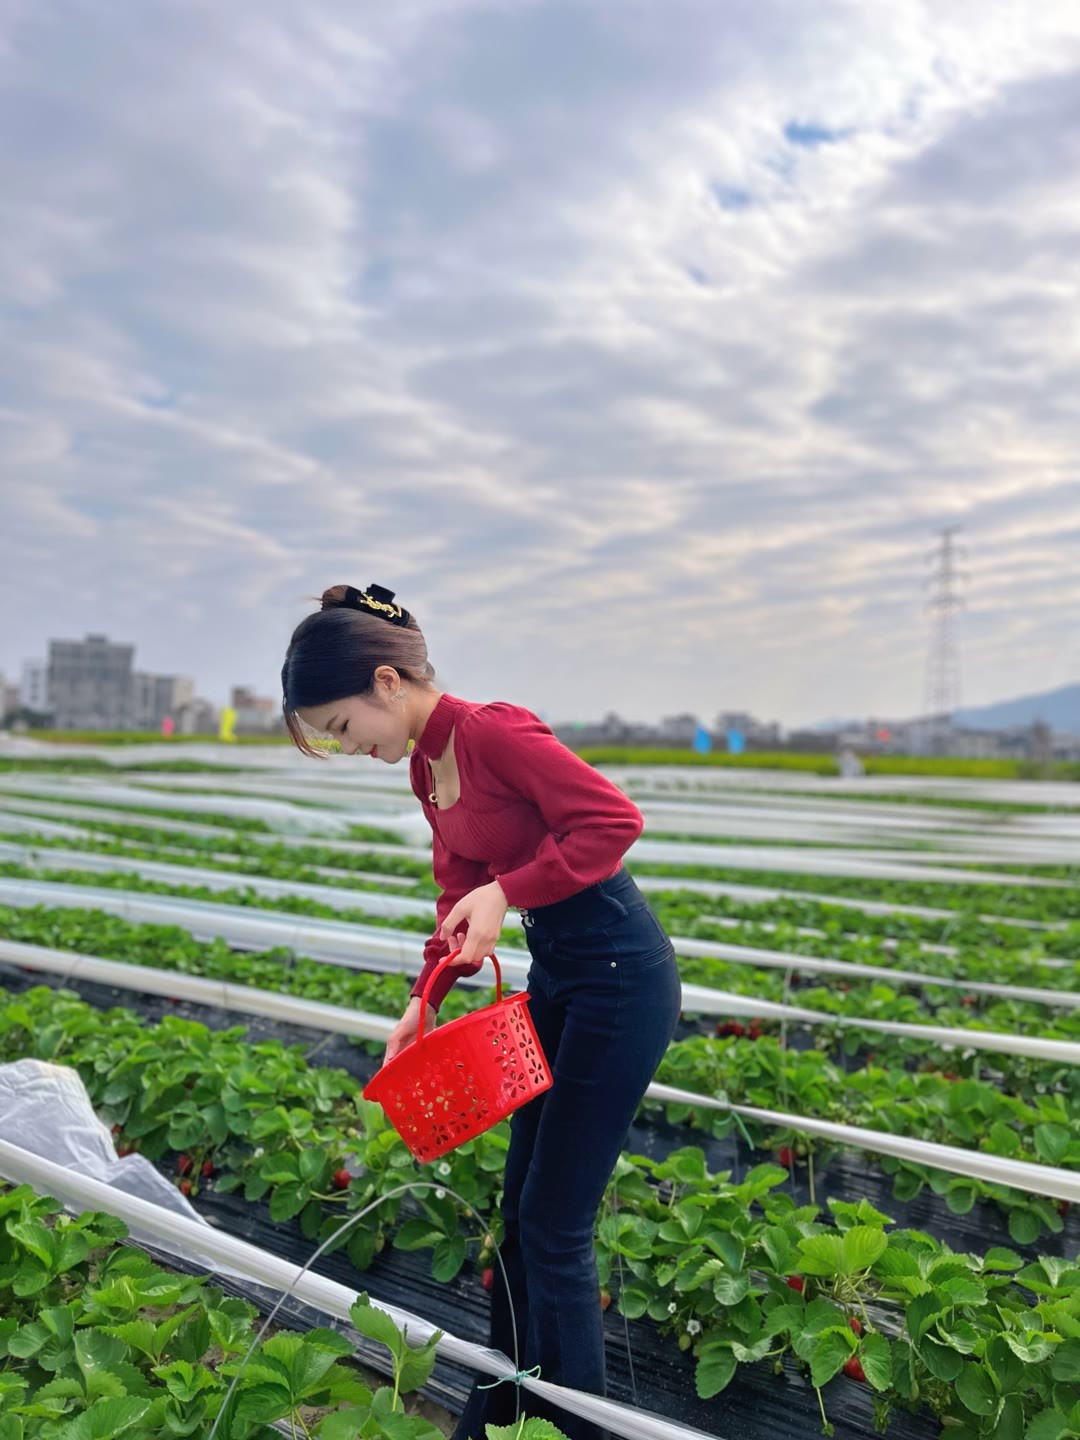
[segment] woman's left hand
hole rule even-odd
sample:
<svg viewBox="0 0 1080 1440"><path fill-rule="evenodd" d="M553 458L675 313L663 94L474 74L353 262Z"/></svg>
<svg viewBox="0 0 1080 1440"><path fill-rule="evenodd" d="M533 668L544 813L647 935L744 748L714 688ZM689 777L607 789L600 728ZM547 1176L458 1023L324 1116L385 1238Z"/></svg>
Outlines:
<svg viewBox="0 0 1080 1440"><path fill-rule="evenodd" d="M441 927L440 937L462 951L451 963L456 966L478 962L491 953L499 938L509 903L499 883L495 880L468 893L456 903ZM456 927L463 921L468 921L467 933L458 933Z"/></svg>

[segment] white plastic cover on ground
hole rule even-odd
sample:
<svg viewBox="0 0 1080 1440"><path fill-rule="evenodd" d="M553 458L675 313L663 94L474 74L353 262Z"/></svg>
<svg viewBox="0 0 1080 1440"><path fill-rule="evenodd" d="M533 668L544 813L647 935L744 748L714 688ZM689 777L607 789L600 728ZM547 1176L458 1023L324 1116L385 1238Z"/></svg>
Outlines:
<svg viewBox="0 0 1080 1440"><path fill-rule="evenodd" d="M635 874L636 884L644 891L684 890L713 897L727 897L752 904L783 900L831 905L866 914L886 916L893 915L954 922L962 911L866 899L814 891L790 890L770 886ZM0 796L0 815L35 812L78 822L123 823L134 827L167 829L209 837L222 833L219 827L139 815L122 810L70 805L55 801ZM319 837L318 842L322 848L354 853L383 854L430 862L430 846L386 845ZM1068 927L1066 921L1041 921L1017 917L978 913L975 918L990 925L1010 926L1037 931L1060 931ZM309 842L286 836L249 832L243 838L254 845L301 845Z"/></svg>
<svg viewBox="0 0 1080 1440"><path fill-rule="evenodd" d="M1080 1173L1030 1162L1024 1162L975 1151L827 1121L705 1097L674 1087L656 1084L649 1087L649 1097L669 1102L730 1111L771 1126L787 1128L856 1148L908 1160L950 1173L1010 1186L1026 1193L1080 1202Z"/></svg>
<svg viewBox="0 0 1080 1440"><path fill-rule="evenodd" d="M71 959L70 973L79 972L84 979L94 978L93 966L107 967L96 972L97 978L124 988L151 990L155 993L170 993L204 1004L222 1004L235 1011L270 1015L276 1019L376 1039L387 1038L396 1021L270 992L169 972L147 971L140 967L57 952L61 968ZM645 1092L650 1099L672 1099L765 1119L768 1123L833 1138L854 1148L911 1158L948 1172L978 1178L996 1178L997 1172L989 1173L985 1161L997 1162L998 1157L987 1157L977 1152L855 1127L835 1124L785 1112L758 1110L654 1083ZM1001 1162L1016 1164L1026 1190L1056 1198L1080 1199L1080 1175L1040 1165L1017 1162ZM0 942L4 955L19 951L48 956L40 947L18 946L13 942ZM145 977L154 977L152 986L138 983ZM1063 1192L1060 1177L1068 1177L1068 1187Z"/></svg>
<svg viewBox="0 0 1080 1440"><path fill-rule="evenodd" d="M150 791L136 792L124 785L81 781L66 776L63 790L37 776L8 774L0 777L0 788L11 795L26 792L44 795L70 796L73 792L79 797L109 805L139 805L166 809L190 811L195 818L202 812L232 815L240 818L259 819L275 829L316 835L321 833L344 834L353 822L352 817L339 811L318 809L267 800L221 795L162 794Z"/></svg>
<svg viewBox="0 0 1080 1440"><path fill-rule="evenodd" d="M58 848L36 849L27 845L0 841L0 858L41 869L76 870L104 873L129 873L166 884L198 886L221 890L248 888L268 898L299 896L341 909L366 909L377 916L430 915L434 924L435 906L433 901L384 894L373 890L357 890L297 881L285 881L234 870L210 869L171 862L160 862L119 855L99 855L82 851L69 851Z"/></svg>
<svg viewBox="0 0 1080 1440"><path fill-rule="evenodd" d="M714 897L725 897L748 903L768 903L775 900L802 902L843 908L870 915L910 917L919 919L940 920L950 925L964 913L953 909L918 906L898 902L869 900L854 896L843 896L809 890L789 890L770 886L699 880L681 877L652 876L635 874L635 880L642 891L655 891L685 890ZM1040 921L1017 917L980 913L974 916L977 921L996 926L1010 926L1037 931L1061 931L1067 928L1068 921Z"/></svg>
<svg viewBox="0 0 1080 1440"><path fill-rule="evenodd" d="M806 875L906 881L919 884L931 882L946 884L987 885L1006 887L1068 888L1068 881L982 870L971 870L938 863L920 863L913 854L902 863L897 859L871 860L860 853L836 854L826 849L700 844L651 841L639 838L630 848L626 856L647 863L710 866L728 869L792 873Z"/></svg>
<svg viewBox="0 0 1080 1440"><path fill-rule="evenodd" d="M420 969L420 934L307 917L293 917L221 903L144 895L55 882L0 879L0 904L19 906L49 905L70 908L93 907L139 923L178 924L200 939L223 938L239 948L267 949L283 945L312 959L353 968L400 974ZM793 970L809 974L830 974L859 979L884 979L892 983L960 989L1062 1008L1080 1008L1080 992L944 977L925 972L836 960L824 960L792 953L681 938L672 937L676 950L683 955L719 959L754 967ZM720 1014L712 987L683 984L685 1008ZM529 961L525 951L518 960L504 948L498 957L505 968L520 964L522 975ZM457 984L485 984L484 977L461 976Z"/></svg>
<svg viewBox="0 0 1080 1440"><path fill-rule="evenodd" d="M824 876L847 876L956 884L1064 888L1067 881L930 864L915 851L897 858L888 856L873 860L860 851L834 853L824 849L729 845L719 857L716 845L653 841L643 837L630 846L626 857L653 863L720 866L739 869L777 871ZM367 812L310 808L283 802L225 795L203 796L175 792L162 796L150 791L137 792L126 786L80 782L78 796L111 805L162 803L157 808L171 808L263 819L276 830L310 834L343 834L350 824L366 822L397 831L409 839L429 839L430 826L418 809ZM34 777L0 775L0 791L61 796L64 792Z"/></svg>
<svg viewBox="0 0 1080 1440"><path fill-rule="evenodd" d="M82 1081L76 1070L31 1058L0 1065L0 1140L120 1191L143 1200L209 1230L190 1202L141 1155L117 1156L111 1134L97 1116ZM209 1263L207 1252L189 1246L175 1252L196 1266ZM132 1235L138 1241L151 1241L153 1233L133 1228Z"/></svg>
<svg viewBox="0 0 1080 1440"><path fill-rule="evenodd" d="M167 1253L183 1256L187 1247L202 1249L220 1273L245 1275L281 1293L289 1293L329 1317L348 1324L357 1292L274 1256L260 1248L195 1219L179 1216L141 1197L120 1192L97 1178L81 1175L5 1139L0 1139L0 1175L12 1182L30 1184L39 1194L52 1196L73 1211L92 1209L111 1213ZM665 1440L681 1436L688 1440L717 1440L716 1436L619 1402L567 1388L522 1373L521 1384L547 1400L631 1440ZM469 1342L444 1330L436 1348L441 1357L494 1377L510 1377L516 1372L513 1362L500 1351ZM425 1343L439 1328L421 1316L381 1300L376 1305L390 1315L399 1327L407 1326L411 1342Z"/></svg>
<svg viewBox="0 0 1080 1440"><path fill-rule="evenodd" d="M77 978L146 994L161 995L361 1037L384 1040L397 1021L256 987L74 953L0 939L0 961L61 975L67 981ZM706 990L711 1013L791 1020L811 1024L828 1024L920 1039L952 1048L1021 1054L1058 1063L1080 1064L1080 1044L1029 1035L1015 1035L989 1031L837 1015L724 991ZM507 979L526 985L525 962L499 960ZM703 987L683 986L684 1009L696 1011L694 994Z"/></svg>
<svg viewBox="0 0 1080 1440"><path fill-rule="evenodd" d="M0 794L0 822L15 814L26 817L41 815L60 818L75 823L84 838L95 833L92 827L96 824L121 824L129 828L168 831L183 835L225 839L231 835L228 827L141 813L137 811L93 805L73 804L30 796L15 796ZM343 840L321 835L311 837L246 830L241 837L245 845L302 848L316 843L321 849L354 854L379 854L431 863L431 846Z"/></svg>

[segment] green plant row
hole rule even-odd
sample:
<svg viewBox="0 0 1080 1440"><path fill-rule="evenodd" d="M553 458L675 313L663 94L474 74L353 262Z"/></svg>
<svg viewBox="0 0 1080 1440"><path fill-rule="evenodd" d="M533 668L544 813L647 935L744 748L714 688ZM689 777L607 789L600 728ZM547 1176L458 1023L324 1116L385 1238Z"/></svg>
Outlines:
<svg viewBox="0 0 1080 1440"><path fill-rule="evenodd" d="M67 1216L58 1201L35 1194L29 1186L0 1186L0 1440L162 1440L166 1437L205 1437L216 1422L221 1440L277 1440L276 1422L284 1422L293 1436L314 1440L442 1440L442 1432L427 1420L406 1413L401 1396L424 1385L432 1372L442 1331L415 1347L390 1317L361 1292L349 1314L358 1332L389 1349L394 1383L371 1391L352 1364L353 1343L332 1329L316 1328L302 1334L281 1330L259 1341L256 1308L201 1279L178 1275L156 1265L143 1251L126 1244L127 1226L104 1211ZM533 1420L519 1428L487 1427L487 1440L545 1440L560 1433Z"/></svg>
<svg viewBox="0 0 1080 1440"><path fill-rule="evenodd" d="M112 804L105 806L100 801L66 795L62 804L83 808L90 812L100 809L122 809L136 816L170 820L191 825L206 825L243 833L274 834L273 827L265 820L225 813L197 811L144 804ZM40 815L39 804L55 802L55 794L37 795L21 791L5 798L7 808L17 813L36 815L46 819L52 817ZM350 825L351 837L370 843L385 845L402 845L401 837L395 832L374 826ZM125 826L119 822L98 819L89 812L86 823L98 831L125 834L137 841L148 834L147 827ZM193 835L184 837L184 845L214 844L210 837ZM177 831L164 830L156 832L165 843L177 844ZM210 791L186 792L218 795L222 793L220 787ZM46 838L58 843L53 837L36 836L35 840L44 842ZM227 842L223 840L218 845L227 849ZM341 859L341 852L324 852L335 854Z"/></svg>
<svg viewBox="0 0 1080 1440"><path fill-rule="evenodd" d="M697 864L633 861L634 873L730 883L752 884L774 888L881 901L1037 920L1080 919L1080 896L1075 889L986 885L937 881L879 879L867 877L821 876ZM190 813L142 806L131 810L135 814L219 824L224 828L269 830L263 821L242 822L226 815L194 816ZM401 844L400 838L389 833L355 826L356 838ZM20 809L32 805L32 797L18 797ZM92 808L96 802L82 801ZM332 858L324 863L340 863Z"/></svg>
<svg viewBox="0 0 1080 1440"><path fill-rule="evenodd" d="M824 957L867 960L873 963L906 965L947 975L959 970L972 977L1074 986L1080 971L1058 972L1055 980L1036 979L1043 956L1080 960L1080 925L1038 935L1007 925L991 925L963 916L947 926L921 920L912 925L906 917L861 916L860 912L802 901L779 901L753 905L720 897L712 898L674 887L669 891L651 893L650 900L668 931L687 938L714 939ZM28 835L23 842L31 849L66 849L162 862L196 862L205 867L278 879L360 890L378 888L370 873L397 876L414 881L410 894L421 896L437 890L425 863L378 852L341 853L311 844L260 844L254 851L238 837L225 844L216 837L188 836L179 846L174 832L146 832L113 824L114 841ZM947 935L957 955L939 955L920 949L918 939ZM717 915L744 921L738 930L711 923ZM808 929L821 930L821 935L803 933ZM324 865L338 873L327 876Z"/></svg>
<svg viewBox="0 0 1080 1440"><path fill-rule="evenodd" d="M604 746L578 748L577 753L591 765L683 766L697 768L773 769L834 776L839 774L838 759L833 753L754 751L737 754L721 751L702 754L690 749ZM870 755L863 758L864 770L871 775L911 775L935 778L1080 780L1080 764L1066 761L1039 762L1005 759L967 759L960 757L917 757L897 755Z"/></svg>
<svg viewBox="0 0 1080 1440"><path fill-rule="evenodd" d="M365 857L342 852L338 858L346 863L339 865L333 875L323 874L309 862L300 861L283 845L259 845L254 851L249 847L238 847L232 852L214 843L212 837L189 837L204 842L198 845L188 843L187 837L180 843L175 836L171 845L150 844L124 839L102 839L55 836L19 836L14 840L32 852L55 850L120 857L132 861L143 860L180 866L196 866L221 872L360 891L380 888L380 883L368 875L396 876L402 874L398 858L375 852ZM413 861L418 873L409 877L419 886L425 877L423 865ZM371 860L370 866L357 863L362 857ZM393 890L394 894L413 893L402 888ZM431 868L429 864L425 872L430 878Z"/></svg>
<svg viewBox="0 0 1080 1440"><path fill-rule="evenodd" d="M258 954L232 950L224 940L198 941L182 926L138 924L98 911L39 906L26 909L0 906L0 934L13 940L268 989L347 1008L394 1016L405 1008L414 976L360 971L309 959L281 946ZM1051 1037L1080 1041L1080 1017L1024 1002L998 1000L927 985L920 1000L879 981L860 983L857 971L849 981L830 976L818 983L793 971L791 991L785 990L785 973L699 957L682 957L679 967L684 980L769 1001L789 1001L833 1015L987 1029L1005 1033L1043 1033ZM931 1040L890 1036L860 1028L825 1024L814 1028L814 1045L830 1055L853 1055L861 1049L887 1067L919 1066L975 1078L990 1071L1001 1089L1029 1100L1049 1090L1061 1091L1070 1107L1080 1102L1080 1074L1075 1067L1008 1054L948 1050ZM488 1003L488 992L455 987L443 1002L442 1015L448 1019ZM756 1020L752 1027L760 1033L780 1033L779 1021ZM381 1053L382 1046L367 1042L369 1053ZM517 953L508 942L501 953Z"/></svg>
<svg viewBox="0 0 1080 1440"><path fill-rule="evenodd" d="M778 1188L787 1173L776 1165L757 1166L739 1187L707 1173L700 1149L688 1146L661 1162L622 1156L598 1227L598 1269L606 1287L623 1261L633 1277L619 1298L630 1319L647 1313L685 1349L693 1349L698 1392L706 1399L729 1382L738 1365L793 1352L820 1388L854 1353L880 1397L880 1419L891 1405L926 1399L941 1413L955 1406L956 1389L938 1374L975 1356L992 1364L991 1342L999 1333L1024 1347L1032 1366L1017 1383L1005 1372L977 1381L995 1401L982 1411L957 1411L982 1435L981 1421L1009 1395L1031 1416L1062 1402L1049 1366L1072 1335L1067 1319L1079 1276L1063 1261L1046 1260L1023 1269L1021 1283L1053 1300L1045 1311L1021 1293L997 1294L997 1270L1021 1269L1022 1259L1007 1252L945 1260L947 1249L920 1232L882 1233L888 1221L864 1204L856 1212L860 1230L882 1229L881 1239L846 1241L816 1221L817 1206L799 1207ZM246 1045L239 1029L215 1033L172 1016L153 1028L121 1009L100 1014L73 997L39 988L7 1002L0 1010L0 1053L36 1054L77 1066L103 1119L116 1125L123 1148L137 1146L153 1160L179 1151L178 1182L192 1194L206 1184L269 1200L271 1218L283 1223L297 1217L306 1237L345 1244L355 1265L368 1266L403 1213L399 1195L390 1198L346 1235L344 1218L419 1173L379 1107L363 1101L348 1074L308 1066L299 1051L270 1042ZM471 1245L487 1263L494 1238L449 1195L451 1189L482 1216L494 1214L509 1134L505 1122L420 1172L426 1181L445 1179L445 1191L422 1191L393 1236L397 1249L432 1249L434 1278L448 1281L461 1270ZM853 1334L846 1323L856 1298L880 1342ZM816 1348L830 1327L850 1330L843 1356L833 1339L820 1354ZM870 1323L869 1303L891 1306L892 1316ZM880 1260L889 1251L911 1250L911 1259ZM786 1282L796 1275L807 1277L798 1296ZM838 1224L853 1210L832 1204ZM972 1275L967 1287L947 1283Z"/></svg>

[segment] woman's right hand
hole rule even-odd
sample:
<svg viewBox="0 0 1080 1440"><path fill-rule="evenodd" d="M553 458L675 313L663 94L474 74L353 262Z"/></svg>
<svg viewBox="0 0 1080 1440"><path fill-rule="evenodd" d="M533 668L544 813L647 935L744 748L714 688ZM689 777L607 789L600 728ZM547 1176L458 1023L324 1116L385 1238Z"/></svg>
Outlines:
<svg viewBox="0 0 1080 1440"><path fill-rule="evenodd" d="M398 1053L416 1040L420 1017L422 1001L420 997L412 997L401 1020L389 1035L383 1065L395 1058ZM426 1004L425 1034L436 1026L437 1013L432 1005Z"/></svg>

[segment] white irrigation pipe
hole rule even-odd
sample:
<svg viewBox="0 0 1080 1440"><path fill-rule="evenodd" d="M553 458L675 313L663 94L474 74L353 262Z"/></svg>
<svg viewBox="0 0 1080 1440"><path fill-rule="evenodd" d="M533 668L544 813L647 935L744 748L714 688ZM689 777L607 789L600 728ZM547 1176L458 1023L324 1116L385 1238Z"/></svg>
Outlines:
<svg viewBox="0 0 1080 1440"><path fill-rule="evenodd" d="M350 1311L358 1292L275 1256L216 1227L188 1219L43 1158L0 1139L0 1172L9 1182L30 1184L38 1193L60 1199L69 1209L103 1211L154 1238L163 1249L174 1252L179 1242L279 1292L288 1293L326 1315L351 1325ZM608 1427L631 1440L664 1440L673 1435L692 1440L716 1440L715 1436L617 1401L575 1390L522 1373L520 1383L552 1403ZM500 1352L466 1341L418 1315L381 1300L376 1306L390 1315L399 1329L407 1325L411 1341L424 1343L441 1329L437 1350L441 1357L493 1376L507 1377L515 1373L514 1363Z"/></svg>
<svg viewBox="0 0 1080 1440"><path fill-rule="evenodd" d="M366 890L276 879L234 870L210 869L171 862L161 862L81 851L69 851L54 847L41 848L0 841L0 858L45 869L62 870L80 869L101 873L128 873L165 884L188 885L220 890L249 888L257 894L274 899L292 896L311 899L338 909L364 908L372 914L392 917L434 914L434 902Z"/></svg>
<svg viewBox="0 0 1080 1440"><path fill-rule="evenodd" d="M896 902L868 900L853 896L841 896L807 890L792 890L731 882L708 881L686 878L634 874L636 882L643 891L673 891L686 890L716 898L725 897L748 903L768 903L776 900L790 901L843 908L870 915L908 917L954 923L963 912L953 909L918 906ZM973 918L982 923L994 926L1009 926L1041 932L1059 932L1068 928L1068 921L1043 921L978 913Z"/></svg>
<svg viewBox="0 0 1080 1440"><path fill-rule="evenodd" d="M280 914L221 903L137 894L58 882L0 879L0 902L17 906L51 905L66 908L93 907L139 923L177 924L199 939L223 938L241 948L268 949L283 945L325 963L398 974L417 966L424 936L380 927ZM906 984L957 989L1067 1009L1080 1007L1080 993L951 977L887 966L877 966L675 936L671 941L679 953L693 957L717 959L753 967L839 976L855 980L870 978ZM723 1013L712 1000L716 992L708 986L683 985L688 1007L707 1013ZM527 951L520 962L507 957L503 965L528 964ZM475 984L473 977L463 976L458 983Z"/></svg>
<svg viewBox="0 0 1080 1440"><path fill-rule="evenodd" d="M903 855L904 864L892 858L869 859L860 851L836 852L806 848L718 846L652 841L645 837L632 843L626 855L648 863L712 865L740 869L777 871L822 876L850 876L866 878L1009 887L1065 888L1068 882L1045 878L935 865L914 859L918 852ZM239 800L231 796L203 797L177 793L159 808L190 809L195 817L200 811L255 817L306 834L346 829L351 823L370 823L410 836L426 831L427 825L418 811L367 815L363 812L319 811L282 802ZM145 803L148 791L137 793L123 786L79 785L79 794L108 804ZM22 796L37 783L37 793L56 794L57 789L35 782L10 784L11 777L0 777L0 790Z"/></svg>
<svg viewBox="0 0 1080 1440"><path fill-rule="evenodd" d="M648 1097L666 1102L729 1111L770 1126L787 1128L852 1147L911 1161L953 1174L1010 1186L1027 1193L1076 1202L1080 1201L1080 1173L1029 1162L1023 1162L970 1150L822 1120L705 1097L675 1087L654 1084L649 1087Z"/></svg>
<svg viewBox="0 0 1080 1440"><path fill-rule="evenodd" d="M700 915L698 921L727 929L740 929L748 923L744 919L709 915ZM933 944L928 942L914 941L907 942L926 952L950 956L955 956L959 953L957 946ZM791 926L793 933L816 938L827 938L827 932L818 928L805 926ZM763 931L775 931L784 927L784 922L754 921L758 928ZM881 948L895 948L900 942L894 939L880 939ZM1049 961L1045 959L1039 963L1059 967L1068 962L1061 961Z"/></svg>
<svg viewBox="0 0 1080 1440"><path fill-rule="evenodd" d="M930 907L749 884L634 874L641 890L663 891L680 890L754 903L782 900L833 906L873 915L909 917L954 922L961 912L953 909ZM20 797L16 802L0 795L0 815L36 811L48 815L91 823L120 823L139 828L162 829L209 837L230 833L224 828L88 806L84 807ZM341 840L325 837L309 839L247 831L243 839L256 845L282 845L290 847L318 844L320 848L349 853L379 854L431 863L431 846L394 845ZM1066 921L1040 921L1017 917L978 913L976 920L994 926L1009 926L1036 931L1060 931L1068 928Z"/></svg>
<svg viewBox="0 0 1080 1440"><path fill-rule="evenodd" d="M1016 1162L963 1149L788 1113L730 1103L654 1082L646 1089L647 1098L731 1111L765 1123L831 1139L854 1148L912 1159L958 1175L1017 1185L1030 1193L1080 1201L1080 1174L1026 1162ZM52 966L62 973L130 989L183 997L202 1004L224 1004L226 1008L377 1040L387 1038L397 1022L393 1019L352 1012L283 995L172 972L154 971L99 959L52 952L60 961ZM32 952L34 965L45 970L49 951L4 941L0 948L9 958L16 952ZM1002 1177L1000 1166L1015 1166L1015 1180ZM959 1044L967 1043L966 1031L940 1032L957 1035ZM834 1018L806 1011L818 1024ZM719 996L729 1004L745 997ZM796 1007L775 1006L770 1008L788 1013ZM752 1013L767 1014L758 1007ZM144 977L153 984L142 984Z"/></svg>
<svg viewBox="0 0 1080 1440"><path fill-rule="evenodd" d="M33 944L0 939L0 962L141 993L155 994L371 1040L386 1040L398 1020L242 984L58 950ZM1080 1044L1041 1037L846 1016L718 990L708 990L711 1013L797 1021L813 1025L835 1025L922 1040L951 1048L1025 1055L1035 1059L1080 1065ZM501 962L508 977L525 986L527 966L521 961ZM703 987L683 986L684 1008L695 1012L694 992Z"/></svg>
<svg viewBox="0 0 1080 1440"><path fill-rule="evenodd" d="M1080 991L1066 991L936 975L926 972L837 960L824 960L789 952L672 937L672 942L679 953L689 956L717 959L755 967L791 970L808 973L841 975L851 980L871 978L924 987L944 987L1065 1008L1080 1008Z"/></svg>
<svg viewBox="0 0 1080 1440"><path fill-rule="evenodd" d="M92 828L94 824L120 824L126 827L175 832L182 835L221 839L238 838L234 828L93 805L77 805L22 796L13 797L0 794L0 832L6 818L13 816L34 817L38 814L81 822L82 834L98 838ZM238 836L246 844L293 848L313 847L342 853L383 855L431 863L431 846L412 846L402 843L388 843L345 840L320 835L304 837L258 831L242 831Z"/></svg>
<svg viewBox="0 0 1080 1440"><path fill-rule="evenodd" d="M1031 1036L909 1022L894 1022L839 1014L763 1000L730 992L716 991L716 995L723 998L725 1005L724 1013L768 1019L789 1020L812 1025L837 1025L858 1030L865 1030L922 1040L955 1049L1023 1055L1038 1059L1080 1066L1080 1043Z"/></svg>

